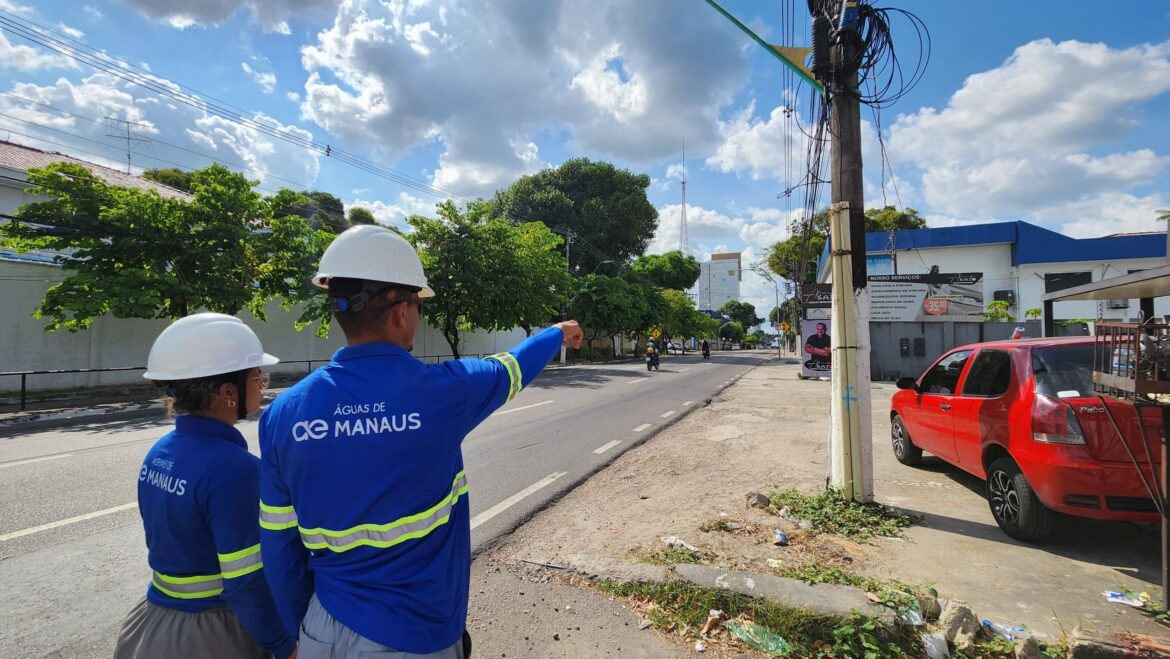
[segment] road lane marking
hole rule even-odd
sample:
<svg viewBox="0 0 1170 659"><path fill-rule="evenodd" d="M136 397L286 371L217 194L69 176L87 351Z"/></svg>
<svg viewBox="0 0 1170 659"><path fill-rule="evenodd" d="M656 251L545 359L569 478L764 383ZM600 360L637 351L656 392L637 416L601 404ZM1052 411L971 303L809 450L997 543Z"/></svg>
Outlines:
<svg viewBox="0 0 1170 659"><path fill-rule="evenodd" d="M137 507L137 501L93 512L62 520L5 534L0 536L0 542L3 542L25 536L98 517L119 512Z"/></svg>
<svg viewBox="0 0 1170 659"><path fill-rule="evenodd" d="M554 472L554 473L500 502L473 518L470 523L470 528L474 529L503 512L508 508L567 474L567 472Z"/></svg>
<svg viewBox="0 0 1170 659"><path fill-rule="evenodd" d="M652 424L648 423L645 423L633 429L633 432L640 432L646 429L651 427Z"/></svg>
<svg viewBox="0 0 1170 659"><path fill-rule="evenodd" d="M63 454L15 461L0 464L0 468L10 467L46 461L71 457L72 453Z"/></svg>
<svg viewBox="0 0 1170 659"><path fill-rule="evenodd" d="M619 440L614 440L609 442L594 450L593 453L599 455L603 453L612 448L616 447L620 442Z"/></svg>
<svg viewBox="0 0 1170 659"><path fill-rule="evenodd" d="M661 418L667 418L674 414L676 410L669 410L663 414L662 413Z"/></svg>
<svg viewBox="0 0 1170 659"><path fill-rule="evenodd" d="M693 404L694 401L686 401L681 404L684 406L688 406L692 404Z"/></svg>
<svg viewBox="0 0 1170 659"><path fill-rule="evenodd" d="M500 411L496 412L493 416L498 415L502 415L533 408L553 403L553 400L547 400L541 402L523 406Z"/></svg>
<svg viewBox="0 0 1170 659"><path fill-rule="evenodd" d="M637 378L639 379L635 379L628 382L630 384L632 384L644 381L648 379L649 378Z"/></svg>
<svg viewBox="0 0 1170 659"><path fill-rule="evenodd" d="M679 372L685 372L691 369L688 367L686 368L679 369Z"/></svg>

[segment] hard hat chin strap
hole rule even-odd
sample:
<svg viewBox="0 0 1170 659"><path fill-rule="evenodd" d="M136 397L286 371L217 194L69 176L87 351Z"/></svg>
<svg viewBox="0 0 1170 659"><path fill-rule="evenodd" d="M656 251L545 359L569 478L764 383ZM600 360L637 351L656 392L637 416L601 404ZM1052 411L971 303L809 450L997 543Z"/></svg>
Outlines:
<svg viewBox="0 0 1170 659"><path fill-rule="evenodd" d="M237 411L237 420L242 420L246 418L248 414L247 407L247 398L248 370L241 370L237 378L237 387L238 393L237 398L238 402Z"/></svg>

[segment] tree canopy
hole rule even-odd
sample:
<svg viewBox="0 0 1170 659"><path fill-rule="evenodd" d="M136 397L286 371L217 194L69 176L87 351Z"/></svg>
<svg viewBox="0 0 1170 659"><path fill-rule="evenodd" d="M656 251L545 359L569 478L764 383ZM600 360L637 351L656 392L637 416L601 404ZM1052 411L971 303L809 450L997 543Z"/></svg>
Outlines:
<svg viewBox="0 0 1170 659"><path fill-rule="evenodd" d="M142 177L144 178L188 193L192 191L192 173L175 168L162 168L160 169L148 169L143 172Z"/></svg>
<svg viewBox="0 0 1170 659"><path fill-rule="evenodd" d="M681 251L675 250L668 253L639 256L630 266L631 270L639 279L665 289L686 290L692 287L699 278L701 271L701 265L695 257L690 255L684 255Z"/></svg>
<svg viewBox="0 0 1170 659"><path fill-rule="evenodd" d="M371 225L376 224L376 219L371 211L363 207L354 206L349 209L347 218L350 226L363 225Z"/></svg>
<svg viewBox="0 0 1170 659"><path fill-rule="evenodd" d="M605 259L624 263L644 252L657 228L658 212L647 198L646 191L650 184L649 176L620 169L609 163L578 158L569 160L557 168L522 177L509 187L496 193L491 202L492 214L519 222L540 221L554 230L575 232L581 243L570 247L570 272L581 274L592 273Z"/></svg>
<svg viewBox="0 0 1170 659"><path fill-rule="evenodd" d="M810 283L816 280L816 265L824 249L829 233L829 210L825 209L816 214L810 224L796 219L789 224L789 238L773 245L768 258L768 266L771 271L791 281ZM872 208L865 210L865 229L866 233L927 228L926 221L915 208L907 208L903 212L892 206Z"/></svg>
<svg viewBox="0 0 1170 659"><path fill-rule="evenodd" d="M760 324L764 320L756 315L755 308L751 303L744 302L736 300L731 300L724 304L718 311L733 321L738 322L742 327L747 328Z"/></svg>
<svg viewBox="0 0 1170 659"><path fill-rule="evenodd" d="M58 163L29 171L30 195L46 199L21 206L16 219L2 226L3 244L17 249L40 248L58 252L57 260L67 273L63 281L49 288L33 316L49 319L45 329L76 331L90 327L94 318L108 313L120 318L178 318L201 309L234 314L245 308L262 319L266 301L277 296L288 296L288 305L300 300L304 265L319 255L311 228L297 217L272 223L273 206L291 201L297 194L285 191L267 200L253 190L255 183L217 164L191 173L191 201L163 197L156 192L108 185L84 167L73 163Z"/></svg>

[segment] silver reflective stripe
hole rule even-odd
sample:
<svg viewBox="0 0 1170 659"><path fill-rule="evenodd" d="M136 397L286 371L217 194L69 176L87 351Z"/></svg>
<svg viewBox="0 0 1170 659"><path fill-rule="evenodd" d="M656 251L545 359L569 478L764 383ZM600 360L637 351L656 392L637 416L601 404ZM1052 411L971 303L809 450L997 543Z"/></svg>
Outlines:
<svg viewBox="0 0 1170 659"><path fill-rule="evenodd" d="M228 555L218 554L221 570L221 574L224 579L236 578L257 571L263 567L259 544Z"/></svg>
<svg viewBox="0 0 1170 659"><path fill-rule="evenodd" d="M508 373L510 385L508 394L505 403L509 402L518 394L522 387L522 372L518 362L514 356L509 353L501 353L496 355L492 355L489 359L494 359L503 365Z"/></svg>
<svg viewBox="0 0 1170 659"><path fill-rule="evenodd" d="M261 501L260 506L260 526L265 529L272 530L282 530L292 528L297 526L297 516L292 506L278 507L270 506Z"/></svg>
<svg viewBox="0 0 1170 659"><path fill-rule="evenodd" d="M169 596L181 599L193 599L216 596L222 593L223 583L220 575L181 577L174 577L154 571L152 582L154 587Z"/></svg>
<svg viewBox="0 0 1170 659"><path fill-rule="evenodd" d="M390 547L405 541L426 536L434 529L448 521L451 510L461 495L467 492L465 472L460 472L454 479L450 493L441 501L427 511L402 518L386 524L364 524L340 531L317 528L311 529L300 528L302 543L309 549L328 549L335 552L341 552L360 546L383 548Z"/></svg>

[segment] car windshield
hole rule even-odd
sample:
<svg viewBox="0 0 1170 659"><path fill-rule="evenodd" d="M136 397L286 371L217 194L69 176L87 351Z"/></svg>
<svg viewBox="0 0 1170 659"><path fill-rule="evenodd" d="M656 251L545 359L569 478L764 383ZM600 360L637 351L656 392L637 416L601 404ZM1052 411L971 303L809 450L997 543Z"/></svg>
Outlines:
<svg viewBox="0 0 1170 659"><path fill-rule="evenodd" d="M1033 349L1032 353L1033 367L1036 383L1036 392L1048 396L1064 398L1093 396L1092 377L1092 345L1069 345Z"/></svg>

